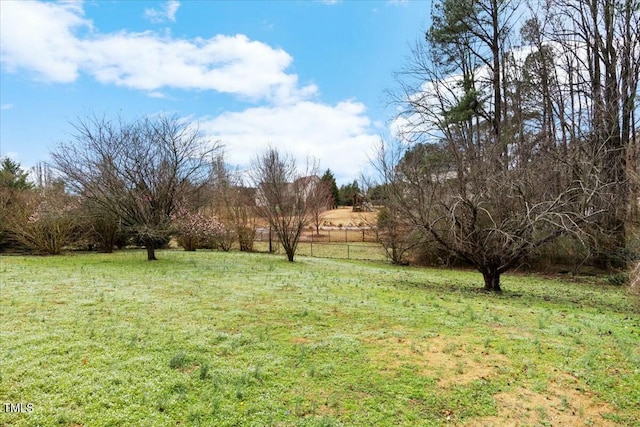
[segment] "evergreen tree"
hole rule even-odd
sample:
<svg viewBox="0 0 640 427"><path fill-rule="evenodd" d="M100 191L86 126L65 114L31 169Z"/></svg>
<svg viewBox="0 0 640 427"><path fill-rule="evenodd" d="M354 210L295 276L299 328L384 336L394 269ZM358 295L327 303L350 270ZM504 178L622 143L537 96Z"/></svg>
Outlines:
<svg viewBox="0 0 640 427"><path fill-rule="evenodd" d="M340 195L338 187L334 176L330 169L327 169L323 176L321 177L321 181L326 184L330 191L333 201L331 208L336 209L340 200Z"/></svg>
<svg viewBox="0 0 640 427"><path fill-rule="evenodd" d="M353 183L341 186L339 190L339 196L340 204L344 206L353 206L353 197L360 192L359 186L356 180L354 180Z"/></svg>
<svg viewBox="0 0 640 427"><path fill-rule="evenodd" d="M28 180L28 172L23 171L19 163L5 156L0 163L0 188L16 190L26 190L32 188L33 186Z"/></svg>

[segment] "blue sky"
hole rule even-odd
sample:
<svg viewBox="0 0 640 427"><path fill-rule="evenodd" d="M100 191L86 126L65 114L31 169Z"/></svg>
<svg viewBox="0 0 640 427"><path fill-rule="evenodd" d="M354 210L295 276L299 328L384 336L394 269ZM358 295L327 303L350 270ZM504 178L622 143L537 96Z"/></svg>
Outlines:
<svg viewBox="0 0 640 427"><path fill-rule="evenodd" d="M41 2L2 0L0 4L1 73L0 78L0 156L10 156L27 168L49 159L49 152L72 132L70 123L91 114L130 118L162 113L178 115L198 123L202 132L224 144L228 164L242 168L269 145L294 155L301 163L307 155L319 160L321 172L330 167L340 183L350 182L364 170L381 135L386 135L395 108L386 106L385 89L394 87L392 72L401 68L412 44L424 34L430 12L431 1L125 1Z"/></svg>

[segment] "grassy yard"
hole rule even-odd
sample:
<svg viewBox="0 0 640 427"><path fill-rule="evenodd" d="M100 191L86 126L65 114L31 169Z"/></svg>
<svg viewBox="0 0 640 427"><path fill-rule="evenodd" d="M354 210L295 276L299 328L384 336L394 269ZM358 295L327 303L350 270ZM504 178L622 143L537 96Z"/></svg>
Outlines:
<svg viewBox="0 0 640 427"><path fill-rule="evenodd" d="M560 280L520 275L505 276L503 296L479 292L481 276L474 272L404 268L377 263L299 257L294 264L269 254L161 251L157 262L146 262L141 251L110 254L79 254L60 257L0 257L0 426L336 426L340 425L389 426L405 425L514 426L640 426L640 311L623 289L605 285L603 280ZM21 402L24 413L14 413Z"/></svg>
<svg viewBox="0 0 640 427"><path fill-rule="evenodd" d="M373 261L386 261L388 259L381 244L366 242L349 242L321 243L299 242L296 252L296 258L299 256L309 256L313 257ZM254 243L254 250L262 252L269 252L269 246L268 242L259 241ZM275 253L284 256L285 252L279 243L274 242L272 246Z"/></svg>

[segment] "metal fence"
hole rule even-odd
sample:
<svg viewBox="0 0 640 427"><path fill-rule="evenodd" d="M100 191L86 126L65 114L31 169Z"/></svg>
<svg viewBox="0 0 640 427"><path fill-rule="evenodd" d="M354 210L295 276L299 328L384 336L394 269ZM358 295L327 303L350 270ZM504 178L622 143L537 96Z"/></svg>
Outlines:
<svg viewBox="0 0 640 427"><path fill-rule="evenodd" d="M383 247L378 242L378 233L376 229L362 228L343 228L341 229L321 229L319 235L311 231L303 233L297 248L296 255L324 258L383 261L389 259ZM255 236L254 249L259 251L279 253L284 254L284 250L281 246L275 234L269 235L269 229L258 229Z"/></svg>
<svg viewBox="0 0 640 427"><path fill-rule="evenodd" d="M300 242L297 247L296 256L306 256L320 258L347 259L352 260L381 261L389 260L382 246L378 244L364 243L338 243ZM254 250L261 252L269 252L269 242L263 242L259 241L254 243ZM271 246L271 252L284 255L284 250L278 241L272 241Z"/></svg>
<svg viewBox="0 0 640 427"><path fill-rule="evenodd" d="M379 239L379 234L377 229L373 228L340 228L330 229L322 228L318 234L315 229L309 229L303 232L300 241L303 242L323 243L350 242L361 242L378 243ZM256 231L255 241L269 241L269 229L265 228L259 228ZM277 239L273 235L272 240Z"/></svg>

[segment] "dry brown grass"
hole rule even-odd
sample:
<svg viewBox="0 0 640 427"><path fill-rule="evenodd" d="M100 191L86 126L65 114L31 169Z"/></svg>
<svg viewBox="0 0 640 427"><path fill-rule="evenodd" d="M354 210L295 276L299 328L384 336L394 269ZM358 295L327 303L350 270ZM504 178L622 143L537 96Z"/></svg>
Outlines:
<svg viewBox="0 0 640 427"><path fill-rule="evenodd" d="M377 210L375 209L371 212L353 212L352 207L339 207L339 208L327 211L322 214L322 226L342 226L347 227L370 226L375 224L377 220Z"/></svg>
<svg viewBox="0 0 640 427"><path fill-rule="evenodd" d="M501 393L494 396L498 409L498 416L483 417L475 419L466 425L481 426L520 426L541 425L564 426L596 425L606 427L620 425L601 417L606 413L615 413L614 407L606 403L598 402L587 393L573 389L556 385L550 385L545 392L537 392L523 388L517 388L509 392Z"/></svg>
<svg viewBox="0 0 640 427"><path fill-rule="evenodd" d="M464 386L480 380L491 380L500 375L501 369L508 369L512 362L505 356L478 345L470 344L474 341L472 336L447 337L438 336L418 342L403 338L388 338L369 341L376 347L374 360L378 361L380 370L391 378L396 377L400 369L413 369L417 374L435 378L439 387L446 389L458 386ZM615 412L615 407L602 401L580 387L579 380L568 374L558 372L551 376L547 385L541 390L532 390L521 386L493 395L499 415L476 418L462 425L475 426L521 426L544 425L563 426L596 425L605 427L619 425L606 419L602 415ZM456 415L452 409L443 414L447 418L455 419Z"/></svg>

